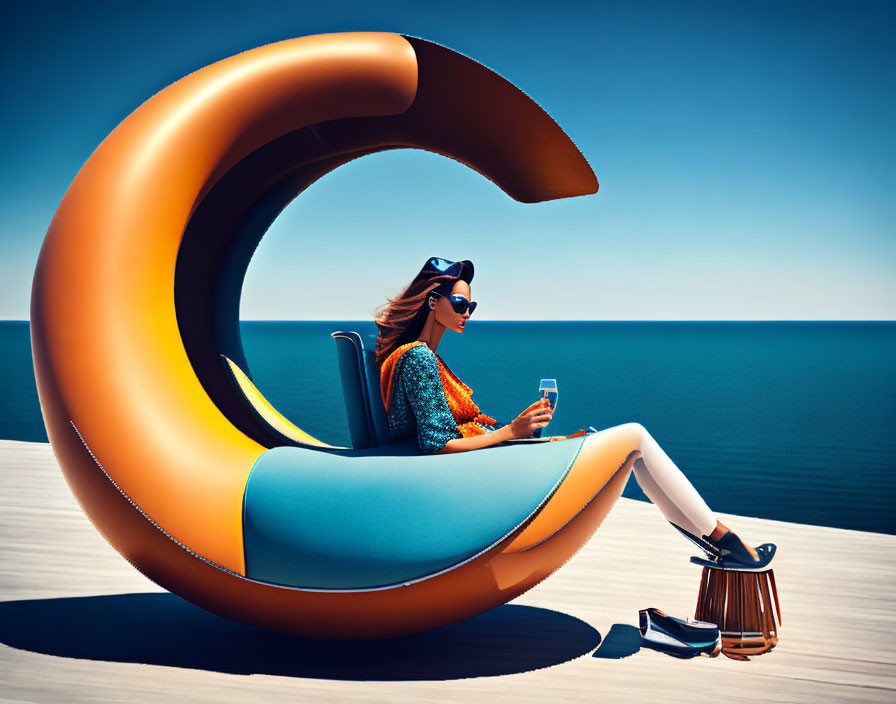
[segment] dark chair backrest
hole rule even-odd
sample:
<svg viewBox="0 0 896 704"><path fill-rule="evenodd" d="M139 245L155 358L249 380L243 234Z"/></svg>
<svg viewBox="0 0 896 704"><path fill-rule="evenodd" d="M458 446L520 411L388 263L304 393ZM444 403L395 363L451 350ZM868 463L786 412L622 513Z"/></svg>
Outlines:
<svg viewBox="0 0 896 704"><path fill-rule="evenodd" d="M389 427L380 391L379 370L375 358L375 346L376 336L372 334L362 335L353 331L338 331L331 334L336 342L338 364L352 445L356 449L374 447L388 443L393 440Z"/></svg>

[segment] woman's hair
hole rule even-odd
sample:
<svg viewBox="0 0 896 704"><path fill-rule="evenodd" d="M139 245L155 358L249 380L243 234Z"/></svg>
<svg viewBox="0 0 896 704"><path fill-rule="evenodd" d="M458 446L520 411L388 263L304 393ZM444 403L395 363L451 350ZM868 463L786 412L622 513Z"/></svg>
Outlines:
<svg viewBox="0 0 896 704"><path fill-rule="evenodd" d="M375 320L378 330L375 354L377 365L381 365L390 354L400 346L418 338L429 313L427 298L432 291L439 289L439 293L446 294L459 278L451 276L435 276L428 278L417 278L399 295L377 308Z"/></svg>

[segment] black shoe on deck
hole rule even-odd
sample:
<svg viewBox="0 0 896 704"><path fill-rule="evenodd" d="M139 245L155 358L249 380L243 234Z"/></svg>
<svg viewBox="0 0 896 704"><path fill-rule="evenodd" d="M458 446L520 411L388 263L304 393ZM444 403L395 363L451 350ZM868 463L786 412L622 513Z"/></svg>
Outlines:
<svg viewBox="0 0 896 704"><path fill-rule="evenodd" d="M652 607L638 611L643 645L679 658L689 658L701 655L716 657L721 649L721 635L717 624L701 621L685 621L668 615L658 609Z"/></svg>

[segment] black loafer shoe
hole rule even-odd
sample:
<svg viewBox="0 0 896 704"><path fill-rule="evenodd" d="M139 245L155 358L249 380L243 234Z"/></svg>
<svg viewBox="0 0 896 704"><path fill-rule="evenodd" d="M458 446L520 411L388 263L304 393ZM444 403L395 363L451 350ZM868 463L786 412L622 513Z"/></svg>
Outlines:
<svg viewBox="0 0 896 704"><path fill-rule="evenodd" d="M709 560L717 560L720 556L720 551L716 546L712 544L706 536L701 538L684 529L673 522L669 521L672 526L704 552Z"/></svg>
<svg viewBox="0 0 896 704"><path fill-rule="evenodd" d="M698 564L727 569L746 571L758 571L766 569L776 553L777 546L772 543L766 543L759 546L755 549L759 559L754 559L741 540L732 530L719 539L714 541L707 536L703 537L720 551L716 560L704 560L695 557L690 560Z"/></svg>
<svg viewBox="0 0 896 704"><path fill-rule="evenodd" d="M643 646L680 658L689 658L701 655L716 657L721 649L721 635L717 624L701 621L687 621L668 615L656 608L639 610L639 622Z"/></svg>

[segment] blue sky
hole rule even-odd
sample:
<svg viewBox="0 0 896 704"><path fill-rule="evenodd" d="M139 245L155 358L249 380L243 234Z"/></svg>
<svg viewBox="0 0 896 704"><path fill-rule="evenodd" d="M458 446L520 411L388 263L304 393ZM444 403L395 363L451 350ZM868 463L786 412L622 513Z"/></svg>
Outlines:
<svg viewBox="0 0 896 704"><path fill-rule="evenodd" d="M8 139L0 155L0 319L27 319L33 268L51 217L76 173L104 137L142 102L180 77L214 61L275 40L334 31L391 31L419 36L466 54L502 74L541 104L576 142L597 173L601 186L598 195L531 205L516 203L483 177L444 157L411 149L380 153L351 162L317 182L283 212L263 240L248 270L241 306L242 319L368 319L376 306L405 286L428 256L473 259L478 270L472 288L480 319L896 319L896 177L896 54L893 50L896 2L567 2L505 4L221 2L45 3L9 7L0 39L4 104L0 127ZM335 283L330 269L338 258L341 281Z"/></svg>

